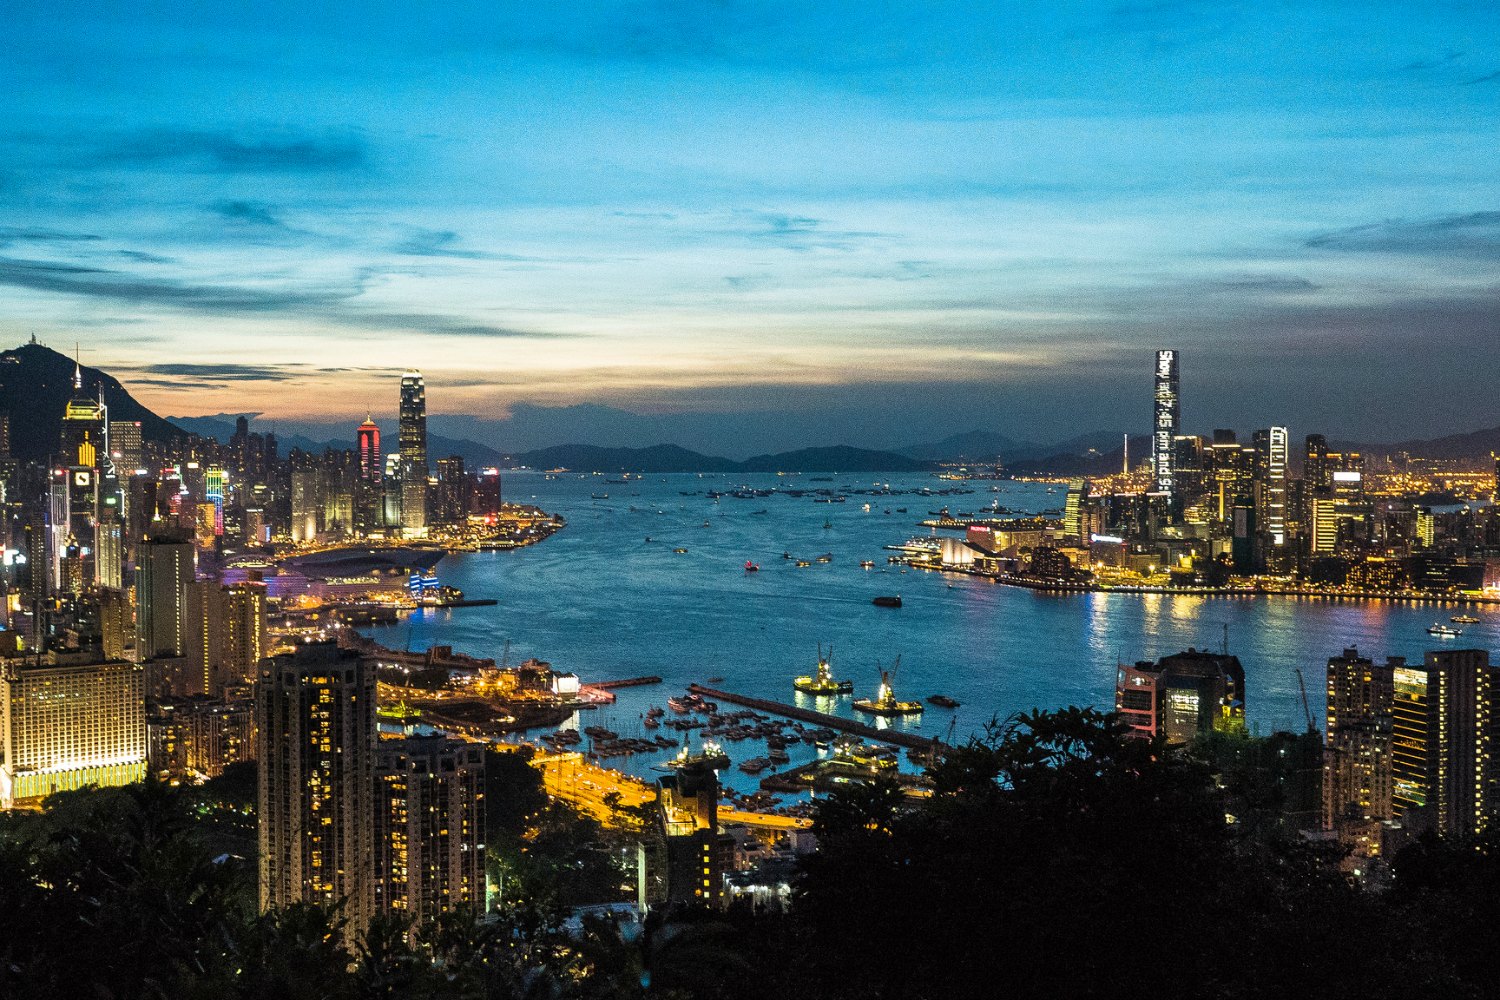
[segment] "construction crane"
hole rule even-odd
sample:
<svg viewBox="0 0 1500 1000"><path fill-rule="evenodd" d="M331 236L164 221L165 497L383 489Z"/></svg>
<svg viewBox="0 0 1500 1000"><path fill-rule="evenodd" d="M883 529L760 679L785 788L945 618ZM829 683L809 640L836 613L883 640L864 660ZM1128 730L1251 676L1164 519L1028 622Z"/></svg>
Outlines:
<svg viewBox="0 0 1500 1000"><path fill-rule="evenodd" d="M1309 702L1305 686L1304 677L1300 667L1294 669L1298 679L1300 694L1306 720L1308 733L1312 733L1317 731L1310 709Z"/></svg>

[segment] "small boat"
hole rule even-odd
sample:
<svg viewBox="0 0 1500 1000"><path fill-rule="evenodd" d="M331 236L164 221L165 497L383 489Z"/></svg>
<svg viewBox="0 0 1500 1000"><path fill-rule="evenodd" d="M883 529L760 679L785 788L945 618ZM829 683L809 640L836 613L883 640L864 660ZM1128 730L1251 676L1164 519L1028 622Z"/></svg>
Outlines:
<svg viewBox="0 0 1500 1000"><path fill-rule="evenodd" d="M927 697L928 702L937 706L952 709L960 708L960 702L948 696L940 694L934 694Z"/></svg>
<svg viewBox="0 0 1500 1000"><path fill-rule="evenodd" d="M1477 617L1465 614L1452 616L1450 619L1451 622L1461 624L1478 624L1481 620Z"/></svg>
<svg viewBox="0 0 1500 1000"><path fill-rule="evenodd" d="M808 560L798 559L795 564L797 568L804 568L809 567L813 564Z"/></svg>
<svg viewBox="0 0 1500 1000"><path fill-rule="evenodd" d="M1463 630L1443 625L1439 623L1435 623L1426 630L1429 635L1445 638L1455 638L1463 635Z"/></svg>
<svg viewBox="0 0 1500 1000"><path fill-rule="evenodd" d="M643 721L644 727L648 729L655 729L660 727L661 723L659 719L660 718L648 716Z"/></svg>
<svg viewBox="0 0 1500 1000"><path fill-rule="evenodd" d="M879 716L895 716L919 714L924 711L923 703L916 701L898 701L890 685L890 674L882 671L882 680L875 698L856 699L852 706L857 710Z"/></svg>
<svg viewBox="0 0 1500 1000"><path fill-rule="evenodd" d="M898 608L902 608L902 598L898 595L891 595L889 596L878 596L872 599L872 604L879 607Z"/></svg>
<svg viewBox="0 0 1500 1000"><path fill-rule="evenodd" d="M859 565L863 569L873 569L875 564L874 564L873 560L862 560Z"/></svg>
<svg viewBox="0 0 1500 1000"><path fill-rule="evenodd" d="M830 520L825 520L823 527L826 530L832 528L832 524Z"/></svg>
<svg viewBox="0 0 1500 1000"><path fill-rule="evenodd" d="M789 551L784 551L782 558L785 560L789 560L793 558Z"/></svg>
<svg viewBox="0 0 1500 1000"><path fill-rule="evenodd" d="M645 536L644 541L646 543L651 543L653 540L651 536Z"/></svg>
<svg viewBox="0 0 1500 1000"><path fill-rule="evenodd" d="M760 568L759 565L749 560L748 559L744 565L745 572L758 572Z"/></svg>
<svg viewBox="0 0 1500 1000"><path fill-rule="evenodd" d="M599 500L606 499L609 497L608 493L591 493L591 499Z"/></svg>
<svg viewBox="0 0 1500 1000"><path fill-rule="evenodd" d="M790 756L786 750L773 748L768 751L768 757L772 764L777 765L784 765L790 763Z"/></svg>
<svg viewBox="0 0 1500 1000"><path fill-rule="evenodd" d="M833 557L831 553L826 553L816 557L816 562L823 564L831 563Z"/></svg>
<svg viewBox="0 0 1500 1000"><path fill-rule="evenodd" d="M688 551L688 549L684 547L678 547L673 549L674 554L686 554Z"/></svg>
<svg viewBox="0 0 1500 1000"><path fill-rule="evenodd" d="M758 774L771 766L772 762L768 757L757 757L746 761L739 765L739 769L744 773L752 775Z"/></svg>

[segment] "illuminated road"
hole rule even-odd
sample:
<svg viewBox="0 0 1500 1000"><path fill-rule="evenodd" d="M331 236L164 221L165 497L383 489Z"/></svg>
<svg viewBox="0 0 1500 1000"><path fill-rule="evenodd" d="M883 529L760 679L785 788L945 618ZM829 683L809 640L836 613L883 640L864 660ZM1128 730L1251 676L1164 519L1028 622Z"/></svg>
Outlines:
<svg viewBox="0 0 1500 1000"><path fill-rule="evenodd" d="M547 753L539 752L532 763L542 770L546 791L552 796L582 808L600 821L607 822L612 819L611 810L604 802L605 796L612 792L619 793L621 806L636 806L655 800L655 789L638 779L602 767L585 759L578 753ZM717 813L722 823L739 824L767 829L789 830L810 828L811 820L768 813L745 811L721 805Z"/></svg>

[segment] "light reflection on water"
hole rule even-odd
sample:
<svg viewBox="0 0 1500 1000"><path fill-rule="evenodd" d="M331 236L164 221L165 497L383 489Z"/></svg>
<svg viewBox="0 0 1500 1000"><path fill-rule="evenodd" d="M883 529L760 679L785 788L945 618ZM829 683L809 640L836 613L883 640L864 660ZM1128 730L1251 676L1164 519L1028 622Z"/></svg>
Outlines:
<svg viewBox="0 0 1500 1000"><path fill-rule="evenodd" d="M619 703L582 721L641 736L643 713L691 683L722 677L716 688L797 704L791 678L812 671L819 645L833 645L835 673L855 681L857 697L872 694L882 668L902 656L894 688L903 700L943 693L963 703L956 712L929 705L922 718L880 722L936 736L973 733L992 717L1037 708L1112 703L1115 663L1155 658L1190 647L1218 649L1225 639L1246 666L1249 723L1261 732L1305 725L1294 667L1304 670L1313 716L1321 720L1325 660L1352 644L1368 655L1416 658L1436 644L1424 628L1457 612L1454 608L1402 603L1118 594L1042 594L961 576L898 571L882 547L928 531L916 525L930 510L977 511L992 499L987 482L974 482L972 496L851 497L845 504L825 504L781 495L743 500L678 495L740 485L809 489L868 486L878 478L902 489L950 485L927 477L838 476L820 483L807 476L652 476L625 484L603 484L601 479L514 474L506 479L507 497L565 515L569 526L542 544L520 551L449 556L437 567L441 579L475 597L496 597L500 606L430 613L367 632L391 647L442 645L499 660L506 638L512 640L511 663L534 656L589 681L658 674L665 685L619 690ZM1059 506L1059 496L1029 484L1003 483L1000 504L1033 511ZM1488 648L1496 632L1489 613L1455 644ZM877 609L869 601L880 594L901 594L903 609ZM809 559L832 552L834 562L798 568L783 553ZM764 752L763 746L729 745L736 762ZM813 748L799 743L791 750L794 764L810 759ZM631 759L627 769L649 776L652 759ZM831 711L854 717L846 697ZM755 782L733 771L737 787L752 788ZM761 565L755 574L742 570L746 558Z"/></svg>

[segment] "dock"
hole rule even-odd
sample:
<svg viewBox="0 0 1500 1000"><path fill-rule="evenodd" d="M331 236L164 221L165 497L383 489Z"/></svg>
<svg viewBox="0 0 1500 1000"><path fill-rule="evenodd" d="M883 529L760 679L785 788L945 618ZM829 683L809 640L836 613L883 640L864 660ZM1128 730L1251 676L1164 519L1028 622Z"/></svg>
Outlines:
<svg viewBox="0 0 1500 1000"><path fill-rule="evenodd" d="M607 690L657 684L662 683L662 677L652 675L625 679L591 682L588 686L596 689Z"/></svg>
<svg viewBox="0 0 1500 1000"><path fill-rule="evenodd" d="M944 745L935 737L925 737L912 733L882 729L863 723L782 703L727 692L694 683L687 687L691 693L806 722L876 741L917 750L928 750Z"/></svg>

